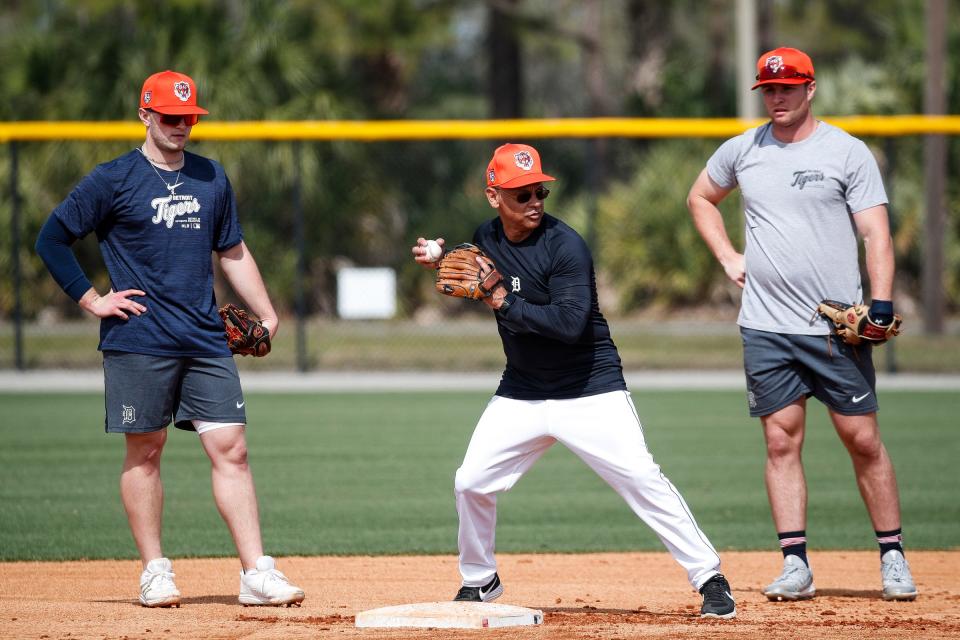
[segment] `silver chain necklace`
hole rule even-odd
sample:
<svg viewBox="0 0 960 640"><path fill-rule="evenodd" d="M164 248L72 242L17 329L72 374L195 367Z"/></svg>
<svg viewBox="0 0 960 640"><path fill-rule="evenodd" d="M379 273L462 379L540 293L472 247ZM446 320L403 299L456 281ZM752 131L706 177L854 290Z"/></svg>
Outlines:
<svg viewBox="0 0 960 640"><path fill-rule="evenodd" d="M184 183L179 182L180 172L182 171L183 165L182 164L173 183L173 184L167 182L158 171L154 161L149 158L142 147L138 149L164 184L171 196L175 195L175 189ZM185 159L183 158L185 165Z"/></svg>

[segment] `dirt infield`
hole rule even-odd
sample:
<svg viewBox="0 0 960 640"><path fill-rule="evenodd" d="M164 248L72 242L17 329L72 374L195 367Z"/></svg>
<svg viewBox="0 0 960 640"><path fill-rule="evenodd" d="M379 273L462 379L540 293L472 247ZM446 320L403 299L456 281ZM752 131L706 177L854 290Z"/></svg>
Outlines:
<svg viewBox="0 0 960 640"><path fill-rule="evenodd" d="M485 637L514 640L623 639L647 636L662 638L850 638L854 639L960 638L960 552L907 552L921 594L916 602L883 602L879 593L878 552L817 552L811 555L819 597L803 603L768 603L759 591L780 569L777 553L723 553L724 567L739 607L735 621L703 621L698 616L700 598L685 582L683 571L664 553L560 555L500 555L500 571L506 590L501 602L542 609L546 618L543 626L500 630L375 630L354 628L355 612L389 605L451 599L459 583L454 556L282 558L278 566L306 590L307 597L302 608L244 608L236 604L238 577L237 561L224 559L176 560L174 566L184 605L178 609L144 609L136 603L139 562L0 563L0 638L218 639L239 638L398 638L441 639Z"/></svg>

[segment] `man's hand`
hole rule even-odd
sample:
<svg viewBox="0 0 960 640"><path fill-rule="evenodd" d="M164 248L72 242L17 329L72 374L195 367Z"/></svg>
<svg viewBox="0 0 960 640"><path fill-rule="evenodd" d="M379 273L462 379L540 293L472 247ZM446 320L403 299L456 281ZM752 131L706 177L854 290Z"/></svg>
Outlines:
<svg viewBox="0 0 960 640"><path fill-rule="evenodd" d="M493 289L488 297L481 298L482 302L495 311L500 309L508 292L500 281ZM481 257L477 257L477 261L480 266L481 279L486 279L488 275L495 270L493 264Z"/></svg>
<svg viewBox="0 0 960 640"><path fill-rule="evenodd" d="M743 289L745 285L745 259L743 254L735 253L728 259L722 263L722 265L728 278L740 288Z"/></svg>
<svg viewBox="0 0 960 640"><path fill-rule="evenodd" d="M272 340L276 339L277 332L279 324L279 320L276 316L272 318L267 318L261 319L261 324L267 329Z"/></svg>
<svg viewBox="0 0 960 640"><path fill-rule="evenodd" d="M417 240L417 245L412 247L412 253L416 262L424 267L433 269L437 268L439 258L435 260L431 260L426 254L426 250L427 240L420 236ZM436 243L441 247L441 258L444 244L444 238L437 238Z"/></svg>
<svg viewBox="0 0 960 640"><path fill-rule="evenodd" d="M132 289L116 292L111 289L106 295L101 296L91 287L81 298L78 302L81 308L95 316L101 318L116 316L125 320L129 319L128 312L138 316L148 311L144 305L129 299L130 296L146 296L144 291Z"/></svg>

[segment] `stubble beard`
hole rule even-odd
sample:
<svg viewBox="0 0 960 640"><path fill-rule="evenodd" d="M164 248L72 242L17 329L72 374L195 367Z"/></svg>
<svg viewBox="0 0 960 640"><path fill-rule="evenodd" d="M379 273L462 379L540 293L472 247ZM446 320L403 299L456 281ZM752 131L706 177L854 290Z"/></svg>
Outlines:
<svg viewBox="0 0 960 640"><path fill-rule="evenodd" d="M186 137L179 143L174 141L158 132L152 132L151 137L154 144L157 148L163 152L169 152L178 153L183 151L188 140Z"/></svg>

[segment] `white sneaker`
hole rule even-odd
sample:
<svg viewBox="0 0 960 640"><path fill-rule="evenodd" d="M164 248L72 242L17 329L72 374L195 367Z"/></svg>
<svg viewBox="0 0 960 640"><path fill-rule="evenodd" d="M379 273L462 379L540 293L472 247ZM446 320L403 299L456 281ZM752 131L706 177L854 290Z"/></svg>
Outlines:
<svg viewBox="0 0 960 640"><path fill-rule="evenodd" d="M890 550L881 557L881 570L884 600L913 600L917 597L918 592L910 571L909 566L902 553L897 550Z"/></svg>
<svg viewBox="0 0 960 640"><path fill-rule="evenodd" d="M166 558L158 558L150 561L141 575L139 602L146 607L169 607L174 606L179 607L181 595L173 580L175 575L172 571L172 562Z"/></svg>
<svg viewBox="0 0 960 640"><path fill-rule="evenodd" d="M815 594L812 572L800 557L792 554L784 557L783 572L771 584L764 589L763 593L770 601L781 601L786 600L793 601L813 598Z"/></svg>
<svg viewBox="0 0 960 640"><path fill-rule="evenodd" d="M246 606L265 606L300 605L305 596L303 590L289 582L286 576L275 568L275 560L269 556L261 556L256 563L256 569L246 573L241 573L239 602Z"/></svg>

